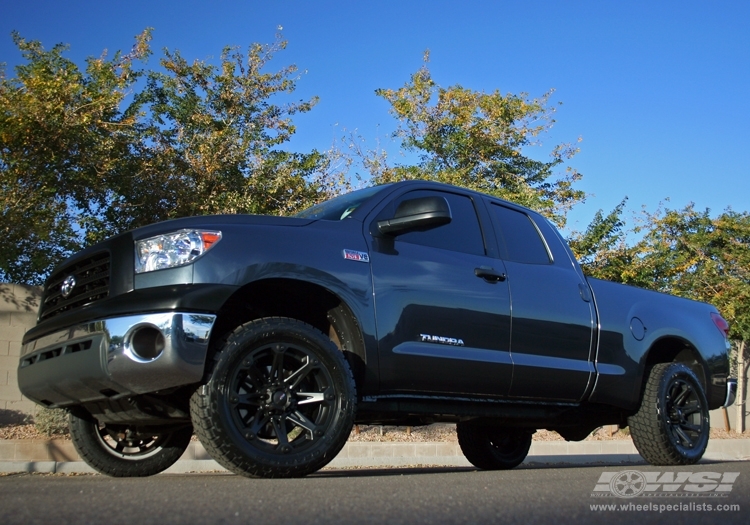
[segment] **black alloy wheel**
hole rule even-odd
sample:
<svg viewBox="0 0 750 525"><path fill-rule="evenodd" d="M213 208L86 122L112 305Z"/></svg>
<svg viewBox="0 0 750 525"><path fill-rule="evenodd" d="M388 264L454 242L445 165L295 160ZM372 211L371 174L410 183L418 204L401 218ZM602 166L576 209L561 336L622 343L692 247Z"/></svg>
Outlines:
<svg viewBox="0 0 750 525"><path fill-rule="evenodd" d="M246 323L231 334L220 352L209 383L194 394L191 409L197 433L209 452L220 464L237 473L253 477L298 477L314 472L329 462L344 445L352 426L356 402L355 387L349 367L343 355L327 337L313 327L295 320L282 318L270 318Z"/></svg>
<svg viewBox="0 0 750 525"><path fill-rule="evenodd" d="M469 421L457 423L457 435L460 447L468 461L478 468L486 470L500 470L511 469L523 462L527 455L531 445L533 432L523 429L517 429L498 426L479 425Z"/></svg>
<svg viewBox="0 0 750 525"><path fill-rule="evenodd" d="M157 430L146 427L131 427L123 425L106 425L90 417L80 417L71 413L69 417L69 427L72 441L77 452L86 463L100 473L115 477L138 477L155 475L167 469L180 458L189 445L193 432L189 423L166 430L162 429Z"/></svg>
<svg viewBox="0 0 750 525"><path fill-rule="evenodd" d="M687 450L694 450L704 437L706 429L703 421L704 403L699 397L697 388L684 379L675 378L670 382L664 400L666 418L665 423L670 437L675 446Z"/></svg>
<svg viewBox="0 0 750 525"><path fill-rule="evenodd" d="M708 403L701 382L690 368L681 363L659 363L650 370L639 411L628 419L634 443L640 454L652 465L686 465L696 463L703 455L707 446L710 431Z"/></svg>

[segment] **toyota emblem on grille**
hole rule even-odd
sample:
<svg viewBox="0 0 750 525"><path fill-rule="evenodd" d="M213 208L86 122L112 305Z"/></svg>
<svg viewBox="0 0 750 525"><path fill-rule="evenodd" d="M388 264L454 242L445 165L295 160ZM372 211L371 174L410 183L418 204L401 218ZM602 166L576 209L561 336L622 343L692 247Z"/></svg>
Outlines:
<svg viewBox="0 0 750 525"><path fill-rule="evenodd" d="M66 277L62 283L61 288L61 294L63 298L68 298L72 292L76 284L75 276L71 275Z"/></svg>

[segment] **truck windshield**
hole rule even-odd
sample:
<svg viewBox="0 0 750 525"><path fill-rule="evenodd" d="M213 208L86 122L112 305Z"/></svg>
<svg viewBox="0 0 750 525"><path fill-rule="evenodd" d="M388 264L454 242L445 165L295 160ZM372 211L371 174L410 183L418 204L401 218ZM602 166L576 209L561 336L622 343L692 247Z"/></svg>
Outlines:
<svg viewBox="0 0 750 525"><path fill-rule="evenodd" d="M293 216L299 218L325 220L342 220L346 218L358 208L363 203L382 190L389 185L379 185L373 187L357 190L334 198L306 209Z"/></svg>

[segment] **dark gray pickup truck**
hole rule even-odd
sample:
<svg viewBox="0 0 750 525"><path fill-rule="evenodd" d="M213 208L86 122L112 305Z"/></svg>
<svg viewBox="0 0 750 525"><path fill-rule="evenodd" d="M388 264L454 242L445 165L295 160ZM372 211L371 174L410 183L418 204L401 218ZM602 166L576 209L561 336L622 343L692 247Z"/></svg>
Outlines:
<svg viewBox="0 0 750 525"><path fill-rule="evenodd" d="M413 181L362 189L328 201L291 218L232 215L178 219L127 232L78 253L60 265L46 283L37 326L26 333L17 374L23 394L42 405L69 409L72 440L82 457L96 470L114 476L144 476L163 471L180 457L195 432L213 458L232 471L250 477L301 477L325 466L343 447L354 423L412 425L455 421L461 448L469 461L481 469L507 469L524 461L535 429L553 429L569 440L581 440L601 424L629 425L635 445L647 461L664 466L698 462L707 447L710 410L733 403L736 381L729 379L727 324L713 306L585 277L561 235L539 214L505 201L451 186Z"/></svg>

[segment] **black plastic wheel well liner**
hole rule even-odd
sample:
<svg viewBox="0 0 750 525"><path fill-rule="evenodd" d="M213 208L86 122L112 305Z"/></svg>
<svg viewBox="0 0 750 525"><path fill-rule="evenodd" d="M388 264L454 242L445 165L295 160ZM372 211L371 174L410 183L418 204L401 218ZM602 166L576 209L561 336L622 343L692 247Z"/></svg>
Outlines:
<svg viewBox="0 0 750 525"><path fill-rule="evenodd" d="M344 353L352 369L358 388L364 377L366 358L365 347L359 324L351 309L344 301L331 291L317 284L295 279L274 278L252 282L237 290L224 304L218 314L211 338L211 345L214 349L224 339L225 335L246 322L266 317L286 317L302 321L316 328L329 337Z"/></svg>
<svg viewBox="0 0 750 525"><path fill-rule="evenodd" d="M678 362L686 365L694 372L701 383L705 394L708 396L706 373L704 365L700 359L700 352L684 339L670 337L660 339L654 343L648 351L642 377L641 399L643 394L643 389L649 372L654 365L661 363Z"/></svg>

